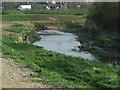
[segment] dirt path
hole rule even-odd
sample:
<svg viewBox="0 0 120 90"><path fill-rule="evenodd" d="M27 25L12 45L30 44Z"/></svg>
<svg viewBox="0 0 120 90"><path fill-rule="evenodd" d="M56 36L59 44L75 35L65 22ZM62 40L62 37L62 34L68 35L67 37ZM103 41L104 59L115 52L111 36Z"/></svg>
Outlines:
<svg viewBox="0 0 120 90"><path fill-rule="evenodd" d="M42 80L39 78L40 79L36 78L30 77L30 74L35 74L33 71L27 68L26 68L23 66L19 64L14 62L14 61L10 59L6 59L2 58L2 87L5 88L50 88L50 86L44 85L42 83L32 82L32 80Z"/></svg>

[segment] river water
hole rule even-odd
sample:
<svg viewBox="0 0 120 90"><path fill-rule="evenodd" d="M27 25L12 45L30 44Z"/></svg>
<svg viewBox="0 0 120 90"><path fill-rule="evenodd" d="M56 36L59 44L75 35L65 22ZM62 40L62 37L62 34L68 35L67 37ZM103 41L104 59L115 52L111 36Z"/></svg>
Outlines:
<svg viewBox="0 0 120 90"><path fill-rule="evenodd" d="M75 57L80 57L91 60L95 60L95 56L88 52L79 52L79 50L78 46L81 46L81 43L76 40L77 36L71 33L67 33L59 31L53 30L40 30L42 31L38 31L37 34L40 34L41 39L37 41L34 42L33 45L40 46L41 46L46 49L49 50L57 52L68 55L77 56Z"/></svg>

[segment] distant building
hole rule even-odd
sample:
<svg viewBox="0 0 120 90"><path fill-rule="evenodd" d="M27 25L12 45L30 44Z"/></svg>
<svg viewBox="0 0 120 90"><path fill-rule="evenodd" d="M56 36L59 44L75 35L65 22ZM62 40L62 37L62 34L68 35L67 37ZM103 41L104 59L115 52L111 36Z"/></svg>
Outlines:
<svg viewBox="0 0 120 90"><path fill-rule="evenodd" d="M54 1L52 1L52 4L56 4L56 2Z"/></svg>
<svg viewBox="0 0 120 90"><path fill-rule="evenodd" d="M57 5L56 10L60 10L60 6L58 6Z"/></svg>
<svg viewBox="0 0 120 90"><path fill-rule="evenodd" d="M45 9L50 10L50 7L48 6L45 7L47 8Z"/></svg>
<svg viewBox="0 0 120 90"><path fill-rule="evenodd" d="M16 9L21 10L31 10L31 5L21 5Z"/></svg>
<svg viewBox="0 0 120 90"><path fill-rule="evenodd" d="M46 9L49 10L61 10L76 9L89 7L92 2L59 2L55 0L47 0L44 2L3 2L1 7L0 8L0 9L5 10L3 9L8 10L14 10L17 8L15 7L19 7L16 9L21 10L32 10L30 9L35 10L37 9L38 10L43 10L41 9L46 10ZM32 5L32 9L31 7Z"/></svg>
<svg viewBox="0 0 120 90"><path fill-rule="evenodd" d="M60 2L60 9L63 10L67 10L68 8L67 2Z"/></svg>

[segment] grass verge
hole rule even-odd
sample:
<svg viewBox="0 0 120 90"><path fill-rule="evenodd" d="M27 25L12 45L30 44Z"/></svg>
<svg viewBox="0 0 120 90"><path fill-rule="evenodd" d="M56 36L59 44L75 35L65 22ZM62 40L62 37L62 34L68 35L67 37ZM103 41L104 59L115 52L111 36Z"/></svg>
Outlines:
<svg viewBox="0 0 120 90"><path fill-rule="evenodd" d="M71 10L73 9L69 10L4 10L2 11L2 15L6 15L10 14L8 15L13 14L20 14L18 15L23 14L48 14L57 15L55 14L60 15L84 15L88 13L88 9L86 8L87 9L83 8L82 8L80 9L75 9Z"/></svg>

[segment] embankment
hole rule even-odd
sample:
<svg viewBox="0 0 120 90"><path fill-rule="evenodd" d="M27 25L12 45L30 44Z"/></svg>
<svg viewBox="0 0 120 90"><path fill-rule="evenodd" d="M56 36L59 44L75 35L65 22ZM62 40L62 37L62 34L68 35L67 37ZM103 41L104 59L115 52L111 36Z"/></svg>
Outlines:
<svg viewBox="0 0 120 90"><path fill-rule="evenodd" d="M31 77L42 78L42 80L35 80L35 82L40 83L40 82L51 85L55 87L70 88L94 88L92 87L99 88L117 88L118 86L118 67L116 66L105 64L102 63L97 61L90 61L82 58L61 54L43 49L42 47L38 47L21 41L19 38L23 30L30 30L28 29L24 29L27 27L24 25L16 24L18 25L13 25L11 28L7 29L3 29L3 34L4 32L5 31L14 33L12 35L10 34L7 35L5 34L2 35L3 38L2 43L3 43L2 47L2 51L5 57L8 57L16 61L17 62L22 64L26 66L25 67L32 69L33 71L37 73L37 75L35 74L31 75L33 76Z"/></svg>

